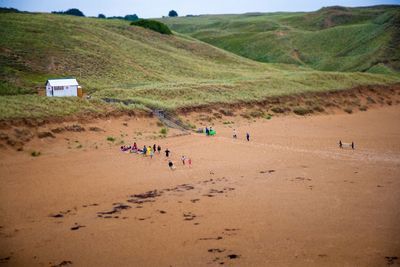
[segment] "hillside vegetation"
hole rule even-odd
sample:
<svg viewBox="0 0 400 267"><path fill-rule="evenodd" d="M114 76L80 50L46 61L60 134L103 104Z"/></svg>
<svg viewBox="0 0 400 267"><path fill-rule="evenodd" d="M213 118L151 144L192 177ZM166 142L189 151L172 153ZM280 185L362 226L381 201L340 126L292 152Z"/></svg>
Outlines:
<svg viewBox="0 0 400 267"><path fill-rule="evenodd" d="M0 84L0 119L32 117L63 116L86 112L102 112L106 109L99 99L106 98L130 99L133 104L125 108L157 108L172 109L208 104L258 101L270 96L284 95L314 91L337 90L367 84L386 84L400 81L398 76L355 73L319 72L306 67L282 64L266 64L247 59L215 47L193 38L181 34L165 35L140 27L132 26L126 21L76 17L63 15L47 14L3 13L0 17ZM48 78L76 77L87 93L92 95L91 100L65 99L49 100L37 95L37 87L43 87Z"/></svg>
<svg viewBox="0 0 400 267"><path fill-rule="evenodd" d="M190 17L168 18L160 20L168 25L175 31L186 34L221 48L251 59L263 62L286 63L308 66L318 70L331 71L357 71L377 73L383 73L400 72L400 6L380 6L357 8L348 8L335 6L321 9L315 12L303 13L253 13L238 15L209 15Z"/></svg>

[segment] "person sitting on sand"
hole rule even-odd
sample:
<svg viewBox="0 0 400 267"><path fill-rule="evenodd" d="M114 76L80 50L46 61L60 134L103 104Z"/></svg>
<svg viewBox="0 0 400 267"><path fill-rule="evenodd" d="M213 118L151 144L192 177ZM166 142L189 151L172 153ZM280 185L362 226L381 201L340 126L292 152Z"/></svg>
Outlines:
<svg viewBox="0 0 400 267"><path fill-rule="evenodd" d="M158 154L160 154L161 150L161 146L159 144L157 148Z"/></svg>
<svg viewBox="0 0 400 267"><path fill-rule="evenodd" d="M165 151L166 156L168 159L170 152L168 149L168 147Z"/></svg>
<svg viewBox="0 0 400 267"><path fill-rule="evenodd" d="M137 145L135 141L132 148L133 150L137 150L137 148L138 150Z"/></svg>
<svg viewBox="0 0 400 267"><path fill-rule="evenodd" d="M125 152L131 149L131 146L124 146L126 145L120 147L120 148L122 152Z"/></svg>

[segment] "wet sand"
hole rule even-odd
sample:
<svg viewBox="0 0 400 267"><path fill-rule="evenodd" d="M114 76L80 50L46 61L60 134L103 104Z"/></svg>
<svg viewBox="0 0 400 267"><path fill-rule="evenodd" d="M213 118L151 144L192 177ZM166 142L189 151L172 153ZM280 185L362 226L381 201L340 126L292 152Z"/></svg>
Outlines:
<svg viewBox="0 0 400 267"><path fill-rule="evenodd" d="M0 266L11 266L306 266L383 266L400 265L400 106L393 106L351 114L322 115L308 117L288 116L253 122L235 118L235 125L216 124L217 136L211 137L195 134L151 140L159 130L154 119L138 119L126 121L119 119L97 122L89 126L96 126L106 131L64 132L53 138L36 139L30 142L24 152L0 150ZM139 146L157 144L172 151L172 158L177 167L175 171L169 170L164 153L151 159L138 155L119 152L119 146L106 141L107 136L114 136L126 140L138 139ZM340 139L344 142L355 141L356 149L339 149L337 143ZM179 159L183 154L192 158L193 167L183 166ZM29 149L41 150L42 155L34 158L28 154ZM235 140L231 137L233 128L237 129L239 139ZM250 143L245 140L245 132L250 131Z"/></svg>

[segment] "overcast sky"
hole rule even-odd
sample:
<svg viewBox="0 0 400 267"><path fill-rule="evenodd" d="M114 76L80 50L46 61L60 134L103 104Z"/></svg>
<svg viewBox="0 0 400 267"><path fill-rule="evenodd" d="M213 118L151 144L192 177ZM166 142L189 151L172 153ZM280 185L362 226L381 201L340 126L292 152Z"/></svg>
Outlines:
<svg viewBox="0 0 400 267"><path fill-rule="evenodd" d="M319 1L311 0L216 0L195 0L191 1L187 0L0 0L0 7L12 7L23 11L42 12L46 12L66 10L70 8L78 8L87 16L96 16L100 13L110 16L122 16L128 14L136 14L140 17L145 18L166 16L171 9L177 10L178 14L183 16L189 14L197 15L200 14L220 14L235 13L258 12L293 11L313 11L325 6L339 5L344 6L364 6L386 4L400 4L400 0L383 1L373 0L323 0Z"/></svg>

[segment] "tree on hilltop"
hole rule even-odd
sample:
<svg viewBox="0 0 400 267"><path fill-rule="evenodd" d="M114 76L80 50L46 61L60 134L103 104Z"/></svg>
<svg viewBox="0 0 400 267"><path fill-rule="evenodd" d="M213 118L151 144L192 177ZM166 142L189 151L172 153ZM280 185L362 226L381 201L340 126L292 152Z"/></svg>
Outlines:
<svg viewBox="0 0 400 267"><path fill-rule="evenodd" d="M171 10L170 12L169 10L169 17L177 17L178 15L178 14L175 10Z"/></svg>
<svg viewBox="0 0 400 267"><path fill-rule="evenodd" d="M76 8L71 8L73 9L70 9L64 12L65 14L69 15L78 16L85 17L84 13L80 11L80 10Z"/></svg>
<svg viewBox="0 0 400 267"><path fill-rule="evenodd" d="M132 21L136 21L139 20L139 17L135 14L131 15L126 15L124 18L124 20Z"/></svg>
<svg viewBox="0 0 400 267"><path fill-rule="evenodd" d="M60 14L69 15L85 17L84 13L80 11L80 10L76 8L71 8L73 9L69 9L66 11L54 11L51 13L56 14Z"/></svg>
<svg viewBox="0 0 400 267"><path fill-rule="evenodd" d="M98 18L103 19L107 18L106 17L104 14L100 14L99 13Z"/></svg>

